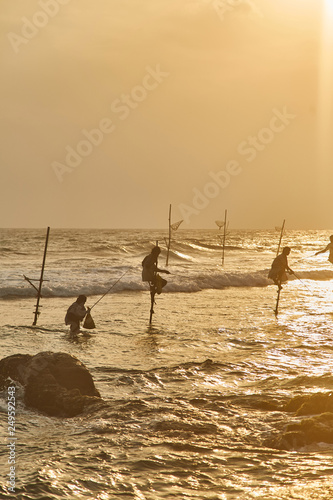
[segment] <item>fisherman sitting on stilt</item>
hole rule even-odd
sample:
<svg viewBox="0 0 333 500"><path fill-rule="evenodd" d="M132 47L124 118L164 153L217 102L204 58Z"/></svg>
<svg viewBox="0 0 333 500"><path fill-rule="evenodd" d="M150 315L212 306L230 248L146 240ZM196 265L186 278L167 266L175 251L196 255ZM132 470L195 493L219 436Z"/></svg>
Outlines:
<svg viewBox="0 0 333 500"><path fill-rule="evenodd" d="M142 281L146 281L149 282L151 292L159 294L161 293L163 288L168 282L160 276L158 272L167 274L171 273L167 270L159 269L157 266L158 257L161 251L160 247L156 246L151 250L151 253L144 258L142 262L142 268L143 266L142 275Z"/></svg>
<svg viewBox="0 0 333 500"><path fill-rule="evenodd" d="M272 279L274 283L278 286L278 290L281 290L282 286L280 285L284 282L288 280L286 273L286 271L291 274L295 274L290 267L289 268L287 257L290 253L291 250L290 247L284 247L282 253L277 256L274 260L268 275L268 278Z"/></svg>

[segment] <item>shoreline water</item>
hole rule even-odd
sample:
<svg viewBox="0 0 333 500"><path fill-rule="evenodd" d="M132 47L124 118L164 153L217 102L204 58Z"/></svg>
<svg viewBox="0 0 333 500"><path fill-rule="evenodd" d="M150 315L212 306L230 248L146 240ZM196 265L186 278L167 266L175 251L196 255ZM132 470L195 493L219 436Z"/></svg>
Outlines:
<svg viewBox="0 0 333 500"><path fill-rule="evenodd" d="M333 324L333 279L326 255L313 260L314 249L322 247L328 232L319 232L315 241L312 233L287 233L286 243L295 242L289 262L306 286L296 279L290 280L282 289L278 317L274 315L277 288L268 281L258 285L258 276L263 280L274 255L273 233L231 234L224 269L219 264L220 253L216 243L216 233L177 236L170 262L169 291L157 296L153 324L149 327L150 294L140 282L141 257L150 251L150 239L134 240L132 233L102 237L107 249L100 247L101 234L85 232L66 251L62 244L52 247L52 230L45 278L61 276L64 283L60 293L40 299L42 307L36 326L32 325L36 298L26 296L22 274L32 256L6 256L2 272L2 285L11 272L17 272L19 291L15 298L2 298L1 331L2 358L17 353L36 354L43 351L65 352L76 357L87 366L103 399L103 406L76 417L63 419L49 417L24 406L22 386L16 386L16 496L33 500L69 498L105 499L162 500L185 497L195 500L286 500L290 498L328 500L332 498L333 439L329 413L319 412L320 426L315 433L310 424L316 417L299 416L282 408L297 398L323 394L328 403L333 386L332 330ZM87 290L99 292L88 296L87 306L94 303L114 280L130 266L131 271L125 288L118 285L91 311L97 328L72 340L64 321L65 312L76 294L82 291L93 275L100 284ZM7 451L1 448L0 491L7 498L5 486ZM38 277L44 241L40 236L39 249L33 257ZM6 393L0 392L1 424L5 430ZM36 242L30 232L27 248ZM67 241L67 233L62 235L62 241ZM164 254L159 265L164 267ZM188 287L192 280L197 287Z"/></svg>

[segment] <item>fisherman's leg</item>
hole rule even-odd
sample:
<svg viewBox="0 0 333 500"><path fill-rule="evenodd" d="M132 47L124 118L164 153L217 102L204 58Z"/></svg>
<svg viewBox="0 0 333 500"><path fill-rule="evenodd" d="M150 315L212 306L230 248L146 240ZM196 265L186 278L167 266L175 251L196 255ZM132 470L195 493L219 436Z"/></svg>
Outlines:
<svg viewBox="0 0 333 500"><path fill-rule="evenodd" d="M281 284L281 279L278 277L273 277L275 278L271 278L276 286L277 286L280 291L282 287Z"/></svg>
<svg viewBox="0 0 333 500"><path fill-rule="evenodd" d="M80 326L79 322L73 322L73 320L70 324L70 333L71 335L75 335L79 333L80 331Z"/></svg>

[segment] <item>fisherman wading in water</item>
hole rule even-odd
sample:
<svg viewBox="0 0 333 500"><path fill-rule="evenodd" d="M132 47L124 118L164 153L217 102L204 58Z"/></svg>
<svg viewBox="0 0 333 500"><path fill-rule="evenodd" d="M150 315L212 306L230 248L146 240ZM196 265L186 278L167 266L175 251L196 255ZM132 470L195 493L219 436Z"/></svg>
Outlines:
<svg viewBox="0 0 333 500"><path fill-rule="evenodd" d="M70 326L70 335L77 335L80 331L80 323L84 318L89 310L89 307L87 310L84 305L87 299L86 295L80 295L77 299L68 309L65 318L65 324Z"/></svg>
<svg viewBox="0 0 333 500"><path fill-rule="evenodd" d="M272 279L275 284L277 285L279 290L283 287L280 285L288 280L286 273L286 271L294 275L294 273L288 264L287 256L289 255L291 250L290 247L284 247L282 253L275 258L273 262L270 270L268 276L268 278Z"/></svg>
<svg viewBox="0 0 333 500"><path fill-rule="evenodd" d="M158 257L161 251L159 246L155 246L151 251L151 253L144 258L142 262L142 281L148 281L150 286L150 291L159 294L162 292L162 288L167 284L167 281L159 276L158 272L167 274L171 273L167 270L159 269L157 266Z"/></svg>

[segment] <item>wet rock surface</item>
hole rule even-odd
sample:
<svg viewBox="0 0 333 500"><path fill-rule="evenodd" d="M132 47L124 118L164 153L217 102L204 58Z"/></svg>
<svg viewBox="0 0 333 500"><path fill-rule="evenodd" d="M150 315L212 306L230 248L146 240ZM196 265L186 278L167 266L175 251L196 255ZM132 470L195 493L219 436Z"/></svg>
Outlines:
<svg viewBox="0 0 333 500"><path fill-rule="evenodd" d="M317 393L313 394L296 396L279 409L288 413L293 413L290 423L284 426L279 433L265 444L274 448L286 450L296 450L316 444L320 443L333 444L333 393Z"/></svg>
<svg viewBox="0 0 333 500"><path fill-rule="evenodd" d="M100 395L94 384L91 374L84 364L74 357L66 353L41 352L34 356L25 354L16 354L0 360L0 387L6 387L10 379L19 383L24 387L24 402L28 407L36 409L51 416L70 417L80 414L86 406L90 405L100 400Z"/></svg>

